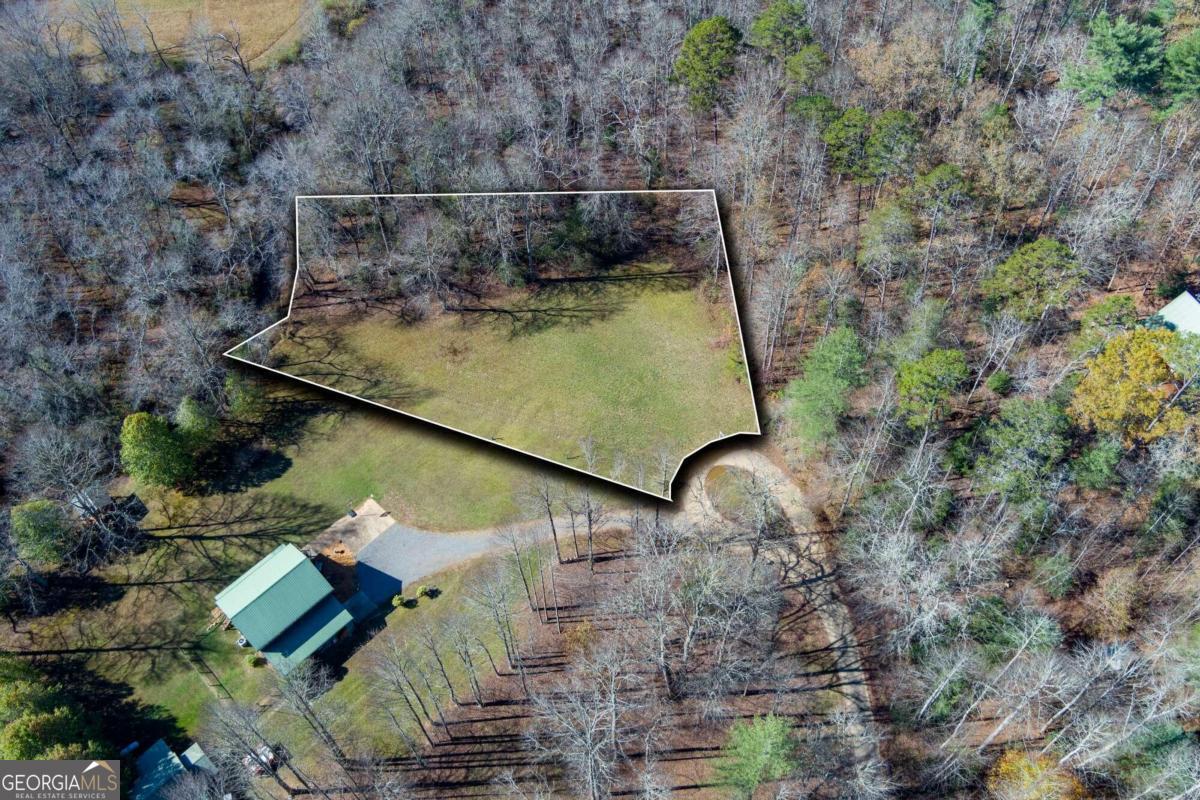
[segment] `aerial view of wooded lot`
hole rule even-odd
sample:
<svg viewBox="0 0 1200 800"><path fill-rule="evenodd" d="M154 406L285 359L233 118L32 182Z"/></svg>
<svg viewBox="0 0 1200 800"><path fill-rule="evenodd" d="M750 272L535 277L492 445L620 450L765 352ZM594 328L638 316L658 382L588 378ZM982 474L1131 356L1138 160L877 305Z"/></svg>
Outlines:
<svg viewBox="0 0 1200 800"><path fill-rule="evenodd" d="M1200 12L1197 0L351 0L228 2L65 0L0 4L0 486L0 759L120 759L122 794L135 800L501 798L1180 800L1200 797ZM451 384L480 429L560 446L588 470L671 497L664 500L357 401L411 390L433 405ZM388 217L381 195L703 189L721 224L647 200L571 201L467 207L444 199L414 218ZM661 492L660 453L751 392L750 432L700 450ZM223 355L272 325L258 363L312 353L308 385ZM647 428L625 422L683 392L684 404ZM302 304L323 298L348 307L314 321ZM639 348L668 347L693 359L653 361ZM597 369L612 350L633 353L615 373ZM286 323L294 281L301 316ZM356 195L338 209L313 198Z"/></svg>

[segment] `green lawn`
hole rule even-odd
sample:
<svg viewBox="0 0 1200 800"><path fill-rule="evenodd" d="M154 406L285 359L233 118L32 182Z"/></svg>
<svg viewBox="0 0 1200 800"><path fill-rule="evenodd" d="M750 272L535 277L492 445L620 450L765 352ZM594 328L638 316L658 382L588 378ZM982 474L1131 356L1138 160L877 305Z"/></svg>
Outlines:
<svg viewBox="0 0 1200 800"><path fill-rule="evenodd" d="M273 354L287 359L282 371L352 393L512 447L580 468L585 466L579 441L590 435L597 441L598 473L657 491L661 485L660 450L669 453L669 475L686 454L719 436L758 429L732 314L724 305L709 302L702 287L615 281L565 296L527 298L522 294L486 301L494 305L566 308L587 318L553 319L526 327L528 317L441 314L417 324L406 324L385 313L362 319L307 320L293 338L279 340ZM634 268L641 274L666 271L668 265L650 264ZM474 488L473 464L455 484Z"/></svg>
<svg viewBox="0 0 1200 800"><path fill-rule="evenodd" d="M145 703L167 709L184 731L194 732L202 719L204 707L218 695L210 686L211 677L202 677L201 668L182 658L161 676L143 675L136 684L137 696ZM246 656L252 653L251 649L237 647L236 642L239 634L233 629L226 631L213 631L201 638L199 657L229 694L238 700L252 702L260 698L267 689L270 679L268 667L247 665Z"/></svg>
<svg viewBox="0 0 1200 800"><path fill-rule="evenodd" d="M490 526L521 515L515 497L521 485L532 478L538 468L533 462L473 443L462 437L384 412L361 409L339 416L332 415L313 419L300 444L285 450L293 462L285 474L264 486L263 490L277 495L298 497L330 507L331 520L372 493L383 507L399 519L416 526L436 530L457 530Z"/></svg>
<svg viewBox="0 0 1200 800"><path fill-rule="evenodd" d="M290 461L284 474L266 484L239 492L196 497L130 485L121 491L137 491L151 510L143 525L158 540L145 551L101 570L104 579L122 591L114 598L36 620L37 640L46 647L97 651L90 664L105 677L134 686L136 699L175 718L184 731L193 733L213 693L183 649L199 644L200 656L234 698L258 700L270 676L267 667L249 667L232 631L204 633L215 593L280 542L305 543L371 493L400 521L431 529L454 530L492 526L523 515L515 496L538 468L534 462L386 412L356 407L348 401L322 404L328 411L310 419L285 451ZM450 591L440 607L436 599L414 611L393 612L388 624L426 617L431 610L461 607L461 592ZM359 680L352 671L346 690L352 689Z"/></svg>
<svg viewBox="0 0 1200 800"><path fill-rule="evenodd" d="M298 444L285 448L291 460L284 474L261 487L197 497L132 485L117 488L117 494L136 492L151 511L142 524L153 540L144 550L96 571L104 590L67 609L29 621L34 649L88 654L88 665L106 679L130 685L150 716L172 716L184 732L194 732L204 706L215 696L187 654L193 647L229 692L240 699L258 699L268 669L250 667L244 661L247 651L236 647L234 631L204 634L215 594L279 542L306 543L371 492L399 520L436 530L493 526L521 514L515 497L522 483L534 473L532 461L468 444L462 438L386 413L354 408L337 413L335 409L309 420L297 436ZM29 649L29 639L12 645Z"/></svg>

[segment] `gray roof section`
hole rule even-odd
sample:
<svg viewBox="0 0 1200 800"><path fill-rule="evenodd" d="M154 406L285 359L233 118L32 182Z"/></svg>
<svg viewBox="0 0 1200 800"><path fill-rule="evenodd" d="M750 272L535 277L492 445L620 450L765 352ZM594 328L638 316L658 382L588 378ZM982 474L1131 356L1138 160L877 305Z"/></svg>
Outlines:
<svg viewBox="0 0 1200 800"><path fill-rule="evenodd" d="M132 800L153 800L158 797L161 790L186 772L184 765L163 739L158 739L135 761L138 774L131 791Z"/></svg>

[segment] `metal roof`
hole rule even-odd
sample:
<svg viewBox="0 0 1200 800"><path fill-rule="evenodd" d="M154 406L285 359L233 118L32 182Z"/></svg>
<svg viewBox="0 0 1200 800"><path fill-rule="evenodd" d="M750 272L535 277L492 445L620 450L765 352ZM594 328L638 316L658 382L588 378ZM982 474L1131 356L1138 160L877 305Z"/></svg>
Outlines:
<svg viewBox="0 0 1200 800"><path fill-rule="evenodd" d="M216 604L254 647L263 650L307 612L332 594L332 587L302 552L293 545L285 544L278 547L216 596Z"/></svg>
<svg viewBox="0 0 1200 800"><path fill-rule="evenodd" d="M203 750L199 743L193 742L184 752L179 755L181 762L190 770L201 770L209 772L215 772L216 768L212 761Z"/></svg>
<svg viewBox="0 0 1200 800"><path fill-rule="evenodd" d="M132 788L131 797L135 800L152 800L157 797L160 791L179 776L185 773L185 768L178 757L163 740L159 739L150 746L136 761L138 775Z"/></svg>
<svg viewBox="0 0 1200 800"><path fill-rule="evenodd" d="M352 614L331 594L312 608L265 648L261 648L264 656L281 674L286 674L294 667L317 651L352 621Z"/></svg>
<svg viewBox="0 0 1200 800"><path fill-rule="evenodd" d="M1200 303L1188 291L1184 291L1156 314L1176 331L1200 335Z"/></svg>

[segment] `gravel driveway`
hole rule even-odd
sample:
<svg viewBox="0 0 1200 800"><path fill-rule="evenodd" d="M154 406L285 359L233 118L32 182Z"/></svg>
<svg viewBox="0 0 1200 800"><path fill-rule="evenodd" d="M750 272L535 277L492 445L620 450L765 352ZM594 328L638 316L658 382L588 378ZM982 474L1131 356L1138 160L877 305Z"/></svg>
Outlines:
<svg viewBox="0 0 1200 800"><path fill-rule="evenodd" d="M412 588L423 578L455 564L481 555L497 548L499 544L491 531L453 534L427 532L394 523L357 552L359 588L375 603L383 603L399 592Z"/></svg>

